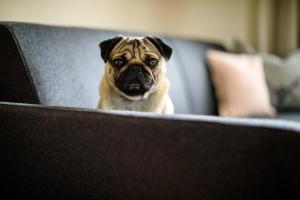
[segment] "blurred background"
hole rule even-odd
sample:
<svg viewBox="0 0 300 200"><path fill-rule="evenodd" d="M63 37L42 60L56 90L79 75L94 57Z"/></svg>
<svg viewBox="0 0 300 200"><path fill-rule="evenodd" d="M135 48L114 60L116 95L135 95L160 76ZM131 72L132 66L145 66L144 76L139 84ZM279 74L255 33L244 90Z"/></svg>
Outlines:
<svg viewBox="0 0 300 200"><path fill-rule="evenodd" d="M55 25L75 26L118 30L125 31L131 31L157 33L163 35L169 35L220 42L230 49L233 39L238 39L253 46L256 49L284 55L299 46L299 11L300 5L299 0L50 0L0 0L0 21L13 21L30 22Z"/></svg>

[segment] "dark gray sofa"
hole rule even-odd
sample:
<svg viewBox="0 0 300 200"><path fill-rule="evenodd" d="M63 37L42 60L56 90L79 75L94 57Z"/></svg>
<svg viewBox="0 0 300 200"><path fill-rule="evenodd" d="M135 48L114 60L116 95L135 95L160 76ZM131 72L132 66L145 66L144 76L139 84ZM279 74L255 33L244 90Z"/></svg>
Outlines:
<svg viewBox="0 0 300 200"><path fill-rule="evenodd" d="M32 24L1 22L0 29L0 128L1 163L0 178L2 195L7 195L11 198L36 199L300 199L300 124L289 121L262 119L238 119L217 117L217 106L205 59L205 51L211 48L225 50L221 45L164 36L165 41L173 47L174 53L168 65L168 75L172 83L171 96L175 105L176 115L166 116L156 114L120 111L103 111L95 109L98 99L98 86L103 70L103 65L98 47L100 41L114 36L120 32L90 29L58 27Z"/></svg>

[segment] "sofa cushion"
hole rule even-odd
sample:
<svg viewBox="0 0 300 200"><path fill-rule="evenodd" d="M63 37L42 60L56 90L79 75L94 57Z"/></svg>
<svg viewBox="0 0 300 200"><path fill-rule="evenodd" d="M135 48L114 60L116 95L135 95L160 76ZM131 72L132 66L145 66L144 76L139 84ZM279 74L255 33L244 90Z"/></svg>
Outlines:
<svg viewBox="0 0 300 200"><path fill-rule="evenodd" d="M239 55L221 52L214 50L208 51L208 61L210 65L211 73L216 90L218 101L219 111L219 115L229 117L246 117L269 116L275 116L275 111L271 104L264 76L263 64L261 58L257 56L243 55Z"/></svg>

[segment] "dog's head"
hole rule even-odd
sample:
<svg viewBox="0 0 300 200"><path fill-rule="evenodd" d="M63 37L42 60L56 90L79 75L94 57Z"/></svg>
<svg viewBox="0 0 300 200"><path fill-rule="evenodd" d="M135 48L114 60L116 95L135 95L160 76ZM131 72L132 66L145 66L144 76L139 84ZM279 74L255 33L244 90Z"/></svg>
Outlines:
<svg viewBox="0 0 300 200"><path fill-rule="evenodd" d="M160 39L152 36L140 37L129 37L119 36L114 38L106 40L100 43L101 56L106 64L105 69L105 76L110 85L120 94L126 98L132 100L136 100L146 98L163 76L165 76L166 70L165 62L171 57L172 49Z"/></svg>

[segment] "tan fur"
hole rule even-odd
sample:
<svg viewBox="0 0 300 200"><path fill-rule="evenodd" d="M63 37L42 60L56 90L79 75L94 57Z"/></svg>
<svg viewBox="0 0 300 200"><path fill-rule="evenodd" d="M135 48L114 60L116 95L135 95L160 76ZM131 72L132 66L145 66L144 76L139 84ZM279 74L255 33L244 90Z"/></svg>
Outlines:
<svg viewBox="0 0 300 200"><path fill-rule="evenodd" d="M120 54L125 52L131 63L140 62L140 58L144 56L144 54L150 54L154 56L159 56L160 61L158 65L155 70L151 71L150 68L151 73L155 79L155 83L153 87L147 92L143 95L137 96L129 96L124 93L118 89L115 85L115 80L121 72L126 70L126 66L119 71L113 68L109 62L106 63L105 68L105 72L100 84L99 90L101 98L98 104L99 109L127 110L131 111L154 112L162 114L172 114L174 110L173 104L168 94L169 89L170 85L169 81L166 77L166 67L164 58L160 55L155 46L149 43L142 38L137 38L141 43L140 48L138 49L133 48L129 43L132 38L123 38L123 40L117 44L114 48L111 53L111 57L119 56Z"/></svg>

